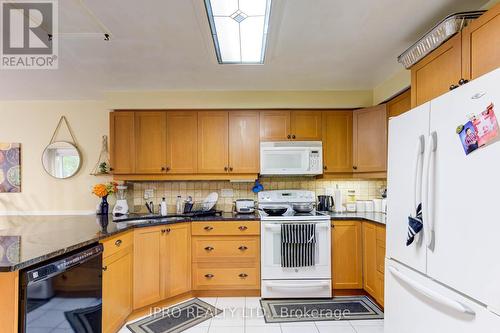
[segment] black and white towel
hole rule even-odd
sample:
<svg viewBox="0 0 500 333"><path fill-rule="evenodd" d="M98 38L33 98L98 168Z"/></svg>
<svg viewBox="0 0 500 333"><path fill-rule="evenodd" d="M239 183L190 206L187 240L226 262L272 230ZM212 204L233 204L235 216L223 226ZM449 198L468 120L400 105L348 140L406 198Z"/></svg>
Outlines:
<svg viewBox="0 0 500 333"><path fill-rule="evenodd" d="M316 239L315 224L281 224L281 267L286 267L291 268L298 267L315 266L315 249Z"/></svg>
<svg viewBox="0 0 500 333"><path fill-rule="evenodd" d="M416 235L423 229L422 208L422 204L420 203L416 209L416 213L415 217L409 216L408 219L408 231L406 245L408 246L413 243L414 240Z"/></svg>

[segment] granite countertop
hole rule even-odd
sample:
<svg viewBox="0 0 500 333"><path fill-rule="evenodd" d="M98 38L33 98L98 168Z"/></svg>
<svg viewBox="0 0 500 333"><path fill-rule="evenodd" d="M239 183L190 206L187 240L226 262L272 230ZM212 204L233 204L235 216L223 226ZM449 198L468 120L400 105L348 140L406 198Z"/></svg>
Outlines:
<svg viewBox="0 0 500 333"><path fill-rule="evenodd" d="M224 213L220 216L190 217L182 217L168 216L154 219L150 216L129 216L121 221L112 221L111 215L106 219L95 215L19 216L0 216L0 272L16 271L31 266L94 243L129 229L186 222L227 221L241 220L248 221L260 221L259 215L253 214ZM347 220L352 219L365 220L385 224L385 214L379 213L330 213L332 220Z"/></svg>

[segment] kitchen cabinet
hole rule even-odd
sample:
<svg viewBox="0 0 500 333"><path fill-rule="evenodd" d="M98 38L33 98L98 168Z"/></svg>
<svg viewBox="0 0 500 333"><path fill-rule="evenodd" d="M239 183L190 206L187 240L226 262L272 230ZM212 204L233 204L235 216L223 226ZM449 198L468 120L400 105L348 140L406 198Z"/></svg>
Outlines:
<svg viewBox="0 0 500 333"><path fill-rule="evenodd" d="M133 284L133 248L131 244L122 248L121 245L115 245L120 238L114 238L105 242L106 243L114 244L110 246L115 246L120 247L120 251L114 251L110 256L106 250L104 252L102 281L102 329L104 333L113 333L118 331L124 324L128 316L132 312Z"/></svg>
<svg viewBox="0 0 500 333"><path fill-rule="evenodd" d="M363 289L363 271L362 222L358 221L334 221L332 231L332 269L333 289Z"/></svg>
<svg viewBox="0 0 500 333"><path fill-rule="evenodd" d="M299 141L322 141L322 111L296 110L290 112L290 132L292 136L292 139Z"/></svg>
<svg viewBox="0 0 500 333"><path fill-rule="evenodd" d="M404 113L411 110L411 89L408 89L390 100L386 103L387 111L387 118L395 117Z"/></svg>
<svg viewBox="0 0 500 333"><path fill-rule="evenodd" d="M164 227L165 237L163 242L164 248L162 252L163 277L164 293L163 298L176 296L182 294L191 290L191 227L190 223L182 223Z"/></svg>
<svg viewBox="0 0 500 333"><path fill-rule="evenodd" d="M372 172L385 172L387 169L387 121L386 104L376 106L353 111L353 166L352 168L355 173Z"/></svg>
<svg viewBox="0 0 500 333"><path fill-rule="evenodd" d="M135 172L141 174L160 174L166 172L165 162L166 158L166 113L162 111L140 111L135 113Z"/></svg>
<svg viewBox="0 0 500 333"><path fill-rule="evenodd" d="M375 297L377 294L378 289L376 257L376 233L377 229L375 224L366 222L363 222L362 230L363 252L363 271L364 275L363 280L363 286L366 291L371 295Z"/></svg>
<svg viewBox="0 0 500 333"><path fill-rule="evenodd" d="M259 122L259 111L229 111L229 164L228 162L229 172L236 173L259 173L260 167Z"/></svg>
<svg viewBox="0 0 500 333"><path fill-rule="evenodd" d="M228 172L228 111L200 111L198 114L198 173L212 173L219 174Z"/></svg>
<svg viewBox="0 0 500 333"><path fill-rule="evenodd" d="M278 111L260 111L260 141L282 141L286 140L291 139L290 130L290 111L285 111L280 110Z"/></svg>
<svg viewBox="0 0 500 333"><path fill-rule="evenodd" d="M462 77L462 41L460 32L446 42L417 63L411 69L411 103L413 108L437 97L449 91L452 85L457 85Z"/></svg>
<svg viewBox="0 0 500 333"><path fill-rule="evenodd" d="M19 271L13 272L0 272L0 311L1 315L0 326L0 332L5 333L18 333L18 327L19 295Z"/></svg>
<svg viewBox="0 0 500 333"><path fill-rule="evenodd" d="M136 229L134 235L134 310L155 303L165 298L175 296L191 290L191 232L189 223L178 224Z"/></svg>
<svg viewBox="0 0 500 333"><path fill-rule="evenodd" d="M500 66L500 4L499 3L463 29L462 34L462 55L463 77L469 80L473 80L480 76L496 69Z"/></svg>
<svg viewBox="0 0 500 333"><path fill-rule="evenodd" d="M166 143L167 147L166 152L166 170L168 174L192 174L197 172L198 144L198 123L197 112L187 111L167 111L166 131L167 137Z"/></svg>
<svg viewBox="0 0 500 333"><path fill-rule="evenodd" d="M283 141L287 140L310 141L320 141L322 138L322 111L296 110L291 111L285 110L278 110L274 111L260 111L260 141Z"/></svg>
<svg viewBox="0 0 500 333"><path fill-rule="evenodd" d="M135 135L134 118L135 120L134 112L130 111L122 111L118 112L114 112L110 113L110 160L112 174L129 174L135 172Z"/></svg>
<svg viewBox="0 0 500 333"><path fill-rule="evenodd" d="M352 133L353 127L353 111L339 111L333 110L331 111L324 111L322 116L323 122L323 143L324 165L324 173L351 173L353 165L352 155L353 149L352 143L353 137Z"/></svg>

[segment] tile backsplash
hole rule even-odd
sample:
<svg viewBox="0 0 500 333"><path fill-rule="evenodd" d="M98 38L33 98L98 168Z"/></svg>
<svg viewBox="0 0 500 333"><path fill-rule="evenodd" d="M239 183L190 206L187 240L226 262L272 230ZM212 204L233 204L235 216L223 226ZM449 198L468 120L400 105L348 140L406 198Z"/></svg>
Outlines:
<svg viewBox="0 0 500 333"><path fill-rule="evenodd" d="M153 201L156 208L163 196L168 204L168 212L174 214L177 196L180 195L184 201L190 195L195 201L201 201L211 192L218 192L219 198L216 209L228 212L233 211L233 204L234 200L243 198L257 200L257 195L251 191L255 183L220 181L164 181L160 182L132 182L128 183L129 189L129 197L133 204L135 212L146 212L144 196L145 189L153 189ZM344 202L347 195L347 190L356 190L356 200L366 200L380 197L379 189L386 186L386 180L350 180L345 179L335 180L318 180L305 177L262 177L259 182L264 186L264 190L273 190L296 189L313 190L317 195L328 194L337 187L343 192Z"/></svg>

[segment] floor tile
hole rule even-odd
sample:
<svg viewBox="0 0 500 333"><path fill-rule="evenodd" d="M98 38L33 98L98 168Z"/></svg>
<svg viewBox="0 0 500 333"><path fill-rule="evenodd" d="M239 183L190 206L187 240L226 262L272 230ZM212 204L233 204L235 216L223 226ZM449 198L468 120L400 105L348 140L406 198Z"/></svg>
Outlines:
<svg viewBox="0 0 500 333"><path fill-rule="evenodd" d="M198 299L200 299L200 300L209 304L213 306L216 306L217 298L218 297L203 297Z"/></svg>
<svg viewBox="0 0 500 333"><path fill-rule="evenodd" d="M219 297L218 296L216 305L219 309L238 308L244 308L245 306L245 298L243 297Z"/></svg>
<svg viewBox="0 0 500 333"><path fill-rule="evenodd" d="M279 325L277 326L272 326L268 325L266 326L249 326L245 327L245 333L281 333L281 329Z"/></svg>
<svg viewBox="0 0 500 333"><path fill-rule="evenodd" d="M384 333L384 327L379 325L374 326L372 325L363 325L361 326L354 326L355 332L358 333Z"/></svg>
<svg viewBox="0 0 500 333"><path fill-rule="evenodd" d="M332 326L319 326L317 327L320 333L357 333L355 329L350 325L342 325L344 326L339 325L336 325Z"/></svg>
<svg viewBox="0 0 500 333"><path fill-rule="evenodd" d="M324 326L330 326L328 327L337 326L347 326L351 327L351 323L349 321L345 320L338 320L336 321L316 321L315 323L317 327Z"/></svg>
<svg viewBox="0 0 500 333"><path fill-rule="evenodd" d="M244 327L243 326L239 327L228 327L230 326L224 327L217 327L211 326L208 332L209 333L244 333L245 331Z"/></svg>
<svg viewBox="0 0 500 333"><path fill-rule="evenodd" d="M52 310L48 310L40 317L30 322L30 326L35 327L55 328L60 325L60 324L66 320L63 312L59 311Z"/></svg>
<svg viewBox="0 0 500 333"><path fill-rule="evenodd" d="M292 326L286 325L284 327L282 323L281 325L281 329L282 333L319 333L319 331L317 327L316 327L313 322L313 325L301 326Z"/></svg>
<svg viewBox="0 0 500 333"><path fill-rule="evenodd" d="M305 327L307 326L312 327L316 327L314 322L312 321L305 321L301 322L291 322L281 323L279 324L283 327L290 326L292 327L297 326Z"/></svg>
<svg viewBox="0 0 500 333"><path fill-rule="evenodd" d="M209 329L209 327L208 326L204 327L198 325L183 331L183 333L207 333Z"/></svg>
<svg viewBox="0 0 500 333"><path fill-rule="evenodd" d="M349 321L351 325L356 326L382 326L384 325L384 321L381 319L377 319L379 320L353 320Z"/></svg>

